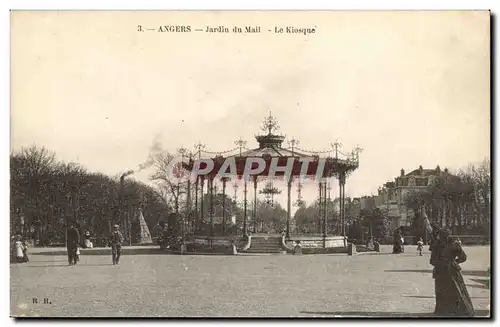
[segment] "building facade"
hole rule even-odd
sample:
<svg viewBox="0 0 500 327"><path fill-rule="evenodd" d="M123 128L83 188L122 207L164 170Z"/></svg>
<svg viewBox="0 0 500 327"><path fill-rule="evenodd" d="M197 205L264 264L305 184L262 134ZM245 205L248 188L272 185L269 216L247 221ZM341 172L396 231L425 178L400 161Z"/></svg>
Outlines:
<svg viewBox="0 0 500 327"><path fill-rule="evenodd" d="M388 182L378 189L378 194L374 196L361 197L361 209L369 209L378 208L387 214L397 227L407 227L411 226L415 213L411 209L406 207L405 202L406 196L412 192L424 189L431 184L437 179L446 175L452 177L457 177L450 174L447 169L441 170L439 166L434 169L424 169L421 165L418 168L406 174L404 169L401 169L400 175L391 182Z"/></svg>

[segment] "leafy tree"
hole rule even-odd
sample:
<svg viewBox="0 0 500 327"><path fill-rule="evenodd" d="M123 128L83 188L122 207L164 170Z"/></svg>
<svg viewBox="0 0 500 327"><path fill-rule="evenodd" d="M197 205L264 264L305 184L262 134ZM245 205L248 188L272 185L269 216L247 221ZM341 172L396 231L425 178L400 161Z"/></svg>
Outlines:
<svg viewBox="0 0 500 327"><path fill-rule="evenodd" d="M490 201L491 197L489 165L489 161L486 160L478 167L470 165L467 170L463 170L458 172L457 176L447 173L442 174L423 190L414 191L408 194L404 201L405 205L417 213L412 223L412 229L416 232L421 229L423 222L423 218L418 213L425 210L432 222L442 227L447 227L452 229L456 233L476 233L489 234L491 210L491 206Z"/></svg>
<svg viewBox="0 0 500 327"><path fill-rule="evenodd" d="M378 208L376 208L369 210L361 210L360 216L364 225L368 227L371 232L371 236L383 240L388 240L392 232L392 224L389 218L383 211Z"/></svg>
<svg viewBox="0 0 500 327"><path fill-rule="evenodd" d="M99 173L90 173L77 164L57 161L54 153L42 147L34 146L10 154L11 217L11 233L21 233L24 237L37 239L44 243L64 243L66 226L71 222L75 222L82 231L89 230L96 238L108 237L111 224L116 222L121 224L122 228L129 228L126 223L126 219L119 213L119 198L120 186L116 179ZM150 230L155 226L159 215L165 215L169 210L162 198L158 196L156 190L149 186L133 181L128 181L124 191L126 200L124 212L132 211L141 207Z"/></svg>

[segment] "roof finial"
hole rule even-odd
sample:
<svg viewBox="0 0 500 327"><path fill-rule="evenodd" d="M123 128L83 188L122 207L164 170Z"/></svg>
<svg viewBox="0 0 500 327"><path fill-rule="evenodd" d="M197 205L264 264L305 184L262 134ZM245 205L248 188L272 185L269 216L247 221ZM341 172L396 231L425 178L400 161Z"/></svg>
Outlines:
<svg viewBox="0 0 500 327"><path fill-rule="evenodd" d="M236 143L234 144L238 146L240 155L241 157L242 152L242 148L243 148L246 146L247 142L245 141L240 137L237 141L233 142Z"/></svg>
<svg viewBox="0 0 500 327"><path fill-rule="evenodd" d="M300 142L297 140L293 138L292 139L288 141L288 144L291 146L292 156L294 152L294 149Z"/></svg>
<svg viewBox="0 0 500 327"><path fill-rule="evenodd" d="M271 110L269 115L270 116L265 119L262 127L261 130L265 132L267 131L269 136L271 134L279 129L279 127L276 120L272 115Z"/></svg>

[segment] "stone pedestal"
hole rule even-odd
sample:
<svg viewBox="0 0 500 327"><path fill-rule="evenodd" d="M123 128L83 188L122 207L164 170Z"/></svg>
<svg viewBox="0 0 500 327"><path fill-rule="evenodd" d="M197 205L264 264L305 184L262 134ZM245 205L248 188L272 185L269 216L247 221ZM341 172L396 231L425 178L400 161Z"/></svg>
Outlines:
<svg viewBox="0 0 500 327"><path fill-rule="evenodd" d="M373 251L374 249L374 241L371 239L370 239L367 244L367 248L368 250Z"/></svg>
<svg viewBox="0 0 500 327"><path fill-rule="evenodd" d="M186 244L182 244L180 247L180 253L183 254L187 252L187 246Z"/></svg>
<svg viewBox="0 0 500 327"><path fill-rule="evenodd" d="M351 243L348 243L348 255L353 256L351 255L356 255L357 253L355 244Z"/></svg>

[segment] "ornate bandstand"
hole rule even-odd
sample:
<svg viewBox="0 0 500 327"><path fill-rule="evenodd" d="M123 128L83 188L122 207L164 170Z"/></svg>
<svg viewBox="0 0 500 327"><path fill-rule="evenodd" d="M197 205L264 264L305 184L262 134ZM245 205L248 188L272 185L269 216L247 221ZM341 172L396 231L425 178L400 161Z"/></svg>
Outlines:
<svg viewBox="0 0 500 327"><path fill-rule="evenodd" d="M322 225L322 236L325 241L330 234L327 228L327 203L330 191L330 181L334 178L338 180L339 190L339 212L341 231L334 236L341 237L345 245L346 224L344 208L346 179L349 175L358 168L360 148L356 147L353 151L347 154L341 152L339 142L332 143L327 151L309 151L298 147L299 143L296 139L287 140L288 147L283 147L286 137L278 133L279 127L277 121L270 113L261 127L262 133L255 136L259 147L251 149L246 147L246 142L240 139L235 142L236 148L226 151L219 152L206 150L203 144L196 144L196 150L183 165L186 170L193 171L196 160L203 158L210 158L214 163L213 169L208 173L198 176L194 182L188 188L194 187L194 201L187 200L194 203L193 217L186 217L192 221L192 234L196 236L200 222L208 222L210 226L209 234L205 239L212 241L218 238L214 236L214 185L218 183L222 184L222 238L227 237L225 228L228 217L225 209L227 193L227 184L230 183L235 191L234 196L236 201L236 188L243 183L243 199L242 203L243 217L243 239L249 239L249 213L254 220L257 210L257 194L264 194L266 204L272 205L274 201L274 196L282 192L272 180L283 180L286 188L286 233L284 237L284 244L288 243L295 239L290 230L292 206L291 192L294 182L297 186L298 196L296 204L303 204L301 190L305 182L313 180L317 182L319 213ZM244 178L245 170L248 160L252 158L260 158L264 160L266 166L260 173ZM220 178L218 173L226 160L235 161L235 167L234 176ZM249 187L253 187L253 200L250 208L248 199ZM264 188L258 191L258 182L263 182ZM284 167L290 167L286 173ZM204 168L202 164L199 168ZM275 173L270 174L270 170Z"/></svg>

